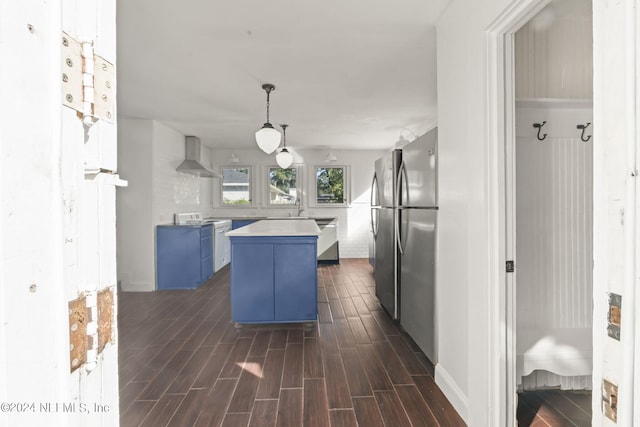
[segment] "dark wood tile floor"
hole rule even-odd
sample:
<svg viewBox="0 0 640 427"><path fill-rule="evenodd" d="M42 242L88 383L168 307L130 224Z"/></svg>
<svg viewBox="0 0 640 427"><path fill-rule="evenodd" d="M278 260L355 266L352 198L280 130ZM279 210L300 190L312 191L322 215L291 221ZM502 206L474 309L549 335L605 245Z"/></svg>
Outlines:
<svg viewBox="0 0 640 427"><path fill-rule="evenodd" d="M580 427L591 426L592 409L591 404L591 391L574 391L544 390L519 393L517 415L519 427L571 427L575 426Z"/></svg>
<svg viewBox="0 0 640 427"><path fill-rule="evenodd" d="M464 423L434 382L432 364L378 306L375 296L372 272L367 260L343 259L340 264L319 267L319 320L311 330L299 324L247 326L238 331L230 320L229 291L229 269L223 270L197 290L119 293L120 402L121 426L294 426L341 426L386 427L464 426Z"/></svg>

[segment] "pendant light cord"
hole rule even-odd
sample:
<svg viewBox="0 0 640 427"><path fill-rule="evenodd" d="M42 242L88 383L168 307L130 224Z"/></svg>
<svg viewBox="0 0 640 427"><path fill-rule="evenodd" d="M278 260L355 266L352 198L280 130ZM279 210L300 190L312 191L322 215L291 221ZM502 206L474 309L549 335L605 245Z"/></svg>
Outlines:
<svg viewBox="0 0 640 427"><path fill-rule="evenodd" d="M272 89L268 88L270 89L266 89L267 95L267 102L266 106L267 118L267 123L269 123L269 117L270 99L270 93Z"/></svg>
<svg viewBox="0 0 640 427"><path fill-rule="evenodd" d="M283 130L283 149L286 149L286 128L289 126L286 124L282 124L280 125Z"/></svg>

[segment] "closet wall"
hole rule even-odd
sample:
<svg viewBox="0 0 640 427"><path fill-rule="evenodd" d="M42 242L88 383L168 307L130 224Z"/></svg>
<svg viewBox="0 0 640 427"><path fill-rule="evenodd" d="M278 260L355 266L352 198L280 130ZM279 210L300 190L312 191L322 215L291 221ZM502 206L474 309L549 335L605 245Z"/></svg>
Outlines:
<svg viewBox="0 0 640 427"><path fill-rule="evenodd" d="M587 127L583 136L577 126L592 122L592 31L590 5L586 2L572 14L568 4L561 2L544 10L516 34L516 174L517 340L535 343L546 338L557 352L557 361L541 364L546 366L556 366L561 375L541 370L523 378L522 388L529 389L560 386L565 389L590 388L591 355L592 299L592 200L593 138L582 140L592 134L593 124ZM545 122L539 135L542 141L538 139L538 130L532 124ZM563 341L563 336L570 336L572 341Z"/></svg>

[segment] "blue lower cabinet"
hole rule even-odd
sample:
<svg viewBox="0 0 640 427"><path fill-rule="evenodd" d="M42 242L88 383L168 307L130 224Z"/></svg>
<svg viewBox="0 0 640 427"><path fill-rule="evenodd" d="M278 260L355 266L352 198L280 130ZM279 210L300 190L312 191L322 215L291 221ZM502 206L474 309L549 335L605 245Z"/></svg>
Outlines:
<svg viewBox="0 0 640 427"><path fill-rule="evenodd" d="M231 237L232 250L231 263L231 290L232 320L237 323L271 323L316 321L317 314L317 236L275 237L255 236L253 237Z"/></svg>
<svg viewBox="0 0 640 427"><path fill-rule="evenodd" d="M158 226L156 230L156 265L157 289L161 290L168 289L191 289L196 288L213 275L212 228L210 224L205 226Z"/></svg>
<svg viewBox="0 0 640 427"><path fill-rule="evenodd" d="M275 304L274 316L276 321L303 321L311 319L315 320L317 316L317 268L316 257L317 245L291 243L274 245L275 254L274 259L274 282Z"/></svg>
<svg viewBox="0 0 640 427"><path fill-rule="evenodd" d="M270 321L274 319L274 302L273 279L274 272L273 257L274 252L272 244L234 244L232 237L231 288L231 297L233 320L237 322L253 322Z"/></svg>

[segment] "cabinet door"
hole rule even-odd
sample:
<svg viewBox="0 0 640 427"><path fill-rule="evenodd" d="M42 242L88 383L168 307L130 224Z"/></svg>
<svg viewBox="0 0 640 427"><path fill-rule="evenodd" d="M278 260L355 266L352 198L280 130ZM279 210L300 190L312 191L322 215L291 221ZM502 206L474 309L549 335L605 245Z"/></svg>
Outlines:
<svg viewBox="0 0 640 427"><path fill-rule="evenodd" d="M201 281L204 281L210 278L213 274L213 245L212 226L202 226L200 237L201 237Z"/></svg>
<svg viewBox="0 0 640 427"><path fill-rule="evenodd" d="M270 321L274 320L274 294L273 287L274 280L273 245L269 243L237 243L232 245L231 284L232 317L235 322L251 322Z"/></svg>
<svg viewBox="0 0 640 427"><path fill-rule="evenodd" d="M317 316L317 279L316 242L310 244L279 244L274 246L275 256L274 260L275 270L275 320L287 320L291 321L302 320L315 320Z"/></svg>
<svg viewBox="0 0 640 427"><path fill-rule="evenodd" d="M196 288L201 282L200 230L196 227L157 227L157 289L166 289Z"/></svg>

